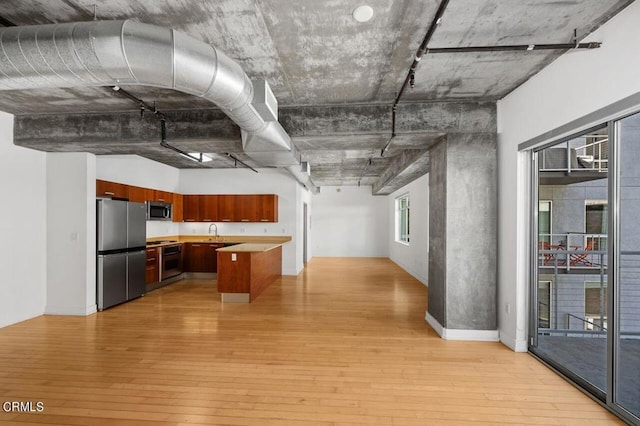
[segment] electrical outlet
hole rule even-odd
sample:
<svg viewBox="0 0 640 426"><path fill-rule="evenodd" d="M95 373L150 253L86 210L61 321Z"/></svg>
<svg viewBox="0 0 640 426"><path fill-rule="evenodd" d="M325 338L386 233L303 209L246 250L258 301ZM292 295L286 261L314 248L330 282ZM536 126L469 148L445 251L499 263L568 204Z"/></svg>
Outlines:
<svg viewBox="0 0 640 426"><path fill-rule="evenodd" d="M510 303L506 303L505 306L505 311L509 316L511 313L511 305Z"/></svg>
<svg viewBox="0 0 640 426"><path fill-rule="evenodd" d="M245 232L245 228L240 228L240 232L243 233Z"/></svg>
<svg viewBox="0 0 640 426"><path fill-rule="evenodd" d="M267 233L267 228L264 228L264 233Z"/></svg>

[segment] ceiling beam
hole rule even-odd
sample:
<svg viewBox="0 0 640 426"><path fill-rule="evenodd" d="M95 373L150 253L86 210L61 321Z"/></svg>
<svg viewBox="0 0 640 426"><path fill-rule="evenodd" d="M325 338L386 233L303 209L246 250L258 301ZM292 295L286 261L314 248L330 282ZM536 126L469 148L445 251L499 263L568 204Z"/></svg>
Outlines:
<svg viewBox="0 0 640 426"><path fill-rule="evenodd" d="M388 195L429 172L429 149L421 150L405 150L397 154L372 187L372 195Z"/></svg>

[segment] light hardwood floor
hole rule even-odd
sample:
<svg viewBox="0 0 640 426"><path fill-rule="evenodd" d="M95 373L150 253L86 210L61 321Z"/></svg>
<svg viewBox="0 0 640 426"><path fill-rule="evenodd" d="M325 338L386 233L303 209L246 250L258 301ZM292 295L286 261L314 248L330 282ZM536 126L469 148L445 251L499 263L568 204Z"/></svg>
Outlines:
<svg viewBox="0 0 640 426"><path fill-rule="evenodd" d="M442 341L424 321L427 293L425 287L387 259L338 259L314 258L299 277L283 277L268 288L253 304L221 304L213 282L187 280L155 291L137 300L88 317L44 316L0 329L0 401L43 401L43 413L0 413L0 424L128 425L213 424L381 424L404 425L454 424L552 424L557 425L618 424L616 418L530 356L515 353L498 343Z"/></svg>

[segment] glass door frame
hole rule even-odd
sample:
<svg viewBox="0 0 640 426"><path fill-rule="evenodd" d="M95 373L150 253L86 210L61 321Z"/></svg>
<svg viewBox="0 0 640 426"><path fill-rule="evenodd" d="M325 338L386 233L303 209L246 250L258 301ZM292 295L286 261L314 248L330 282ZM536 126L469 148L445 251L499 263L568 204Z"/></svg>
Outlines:
<svg viewBox="0 0 640 426"><path fill-rule="evenodd" d="M618 359L620 338L620 290L619 279L620 251L617 246L620 239L620 122L626 118L640 113L640 105L636 103L634 107L615 114L611 114L605 119L591 121L592 127L580 126L575 122L573 128L579 130L554 139L551 132L545 134L545 140L534 139L519 146L519 152L525 152L530 158L531 168L530 172L529 227L529 317L529 329L528 350L539 360L586 391L588 395L624 420L632 424L639 424L639 419L616 402L617 396ZM560 144L606 125L609 139L608 170L607 174L608 182L608 225L607 248L608 263L607 274L607 307L608 311L607 340L607 389L606 393L591 384L566 368L541 355L537 349L538 343L538 257L539 159L539 153L545 149ZM564 130L573 125L568 123Z"/></svg>
<svg viewBox="0 0 640 426"><path fill-rule="evenodd" d="M542 362L586 391L590 396L603 405L607 404L610 391L610 361L611 357L610 348L610 335L607 331L607 389L606 393L572 371L568 368L547 357L538 349L538 303L537 290L539 278L538 264L539 236L538 222L539 218L538 212L539 206L539 172L540 156L543 151L548 148L561 145L583 135L609 126L611 122L607 121L571 133L556 139L550 139L545 143L530 149L531 160L530 201L529 221L530 225L529 290L529 330L528 351ZM607 291L611 292L610 276L607 274ZM611 250L612 239L608 239L608 250ZM611 173L610 167L606 177L609 178ZM608 300L611 300L611 294L608 292ZM610 193L607 200L610 201ZM610 221L612 215L608 215ZM610 126L607 131L610 133ZM609 143L609 148L613 144Z"/></svg>

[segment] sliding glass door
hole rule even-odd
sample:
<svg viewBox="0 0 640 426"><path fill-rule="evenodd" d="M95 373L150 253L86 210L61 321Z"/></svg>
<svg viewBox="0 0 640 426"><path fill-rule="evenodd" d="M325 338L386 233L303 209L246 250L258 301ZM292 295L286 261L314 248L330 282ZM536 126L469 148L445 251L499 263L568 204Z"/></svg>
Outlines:
<svg viewBox="0 0 640 426"><path fill-rule="evenodd" d="M608 122L584 132L546 145L534 151L534 164L532 180L532 230L533 250L531 276L531 330L530 351L606 404L609 408L631 423L640 424L640 218L640 113Z"/></svg>
<svg viewBox="0 0 640 426"><path fill-rule="evenodd" d="M638 217L640 210L640 114L636 114L620 120L616 125L618 176L615 190L618 201L617 248L617 270L615 282L614 307L616 325L614 325L613 350L615 368L613 378L614 387L613 402L622 409L640 418L640 221Z"/></svg>
<svg viewBox="0 0 640 426"><path fill-rule="evenodd" d="M609 183L607 157L608 133L605 125L539 150L536 154L535 189L537 196L535 202L538 228L535 237L538 256L535 273L537 285L535 312L537 316L533 350L549 363L589 389L604 401L607 390L607 330L606 326L607 250L607 235L606 216L608 187Z"/></svg>

